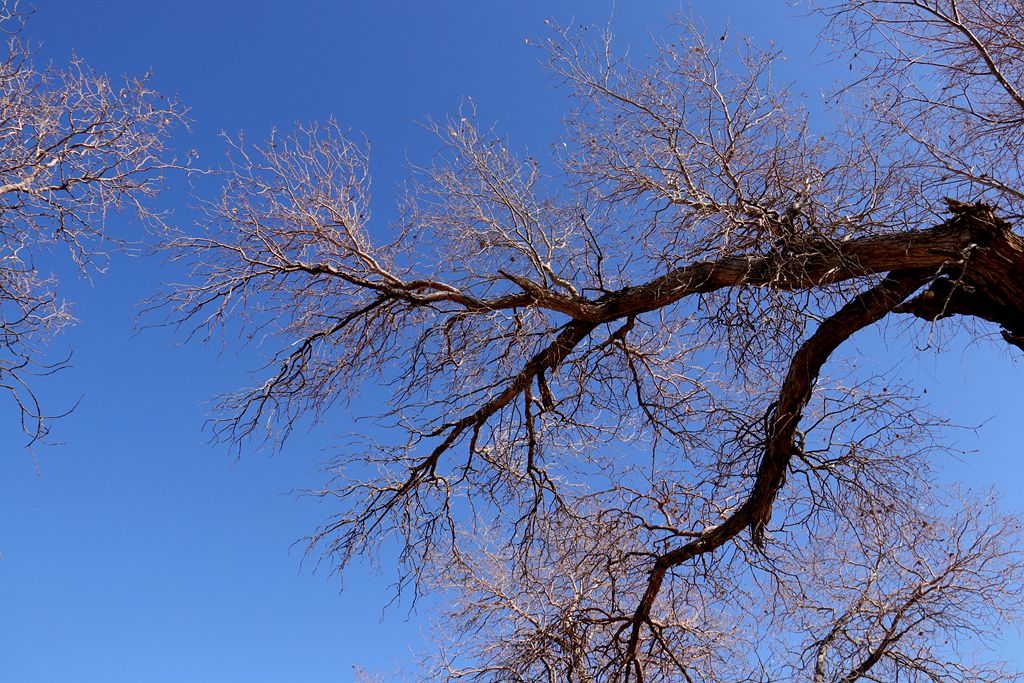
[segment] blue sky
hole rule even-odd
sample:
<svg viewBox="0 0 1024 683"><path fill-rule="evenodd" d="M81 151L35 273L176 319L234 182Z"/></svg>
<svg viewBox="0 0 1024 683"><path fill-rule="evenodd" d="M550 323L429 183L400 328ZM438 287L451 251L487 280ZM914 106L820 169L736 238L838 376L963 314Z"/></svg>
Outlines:
<svg viewBox="0 0 1024 683"><path fill-rule="evenodd" d="M349 681L353 664L382 669L402 659L424 625L403 606L382 612L390 583L387 572L355 567L341 592L338 578L303 565L300 539L331 513L326 506L291 494L322 482L317 468L331 442L354 427L342 410L308 433L298 433L280 453L235 453L207 444L202 425L209 398L242 385L259 361L259 349L221 353L218 348L186 345L170 330L132 331L138 303L172 275L155 256L115 256L108 273L86 282L58 263L80 324L56 342L55 352L74 349L73 367L42 386L50 405L65 407L82 398L78 409L55 425L54 438L64 443L25 451L7 419L0 423L0 554L0 680L15 683L69 682ZM26 29L42 56L61 64L74 51L98 70L114 75L154 71L154 84L191 108L192 132L178 140L179 149L197 148L205 163L216 163L223 149L217 134L242 130L258 140L274 127L333 116L371 140L378 225L392 216L391 191L402 178L404 159L427 160L435 145L417 122L452 111L471 96L483 121L494 120L516 143L542 148L557 134L565 102L524 38L543 34L545 18L605 23L612 11L608 2L298 2L79 2L43 1ZM960 444L978 454L949 468L951 475L982 487L995 481L1011 507L1024 507L1018 483L1024 479L1014 428L1024 420L1018 401L1021 371L1002 349L953 341L942 354L921 353L903 371L928 390L937 411L963 424L987 424L978 432L961 432ZM811 55L813 33L779 1L694 2L712 31L726 26L782 45L791 57L781 70L783 79L816 78L806 89L813 93L822 83L821 56ZM665 27L679 2L618 2L612 25L623 43L640 52ZM887 368L909 351L864 341L865 352ZM180 221L188 221L187 201L173 192L167 198ZM112 230L132 234L115 217ZM1006 644L1004 657L1015 657L1015 645Z"/></svg>

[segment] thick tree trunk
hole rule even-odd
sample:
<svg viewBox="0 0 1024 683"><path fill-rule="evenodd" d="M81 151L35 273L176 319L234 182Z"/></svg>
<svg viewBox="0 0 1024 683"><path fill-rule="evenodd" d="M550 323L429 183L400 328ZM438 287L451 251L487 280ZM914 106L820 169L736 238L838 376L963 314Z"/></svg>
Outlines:
<svg viewBox="0 0 1024 683"><path fill-rule="evenodd" d="M956 205L954 217L945 225L958 229L974 238L965 245L962 263L949 264L924 292L897 309L928 320L935 320L954 315L969 315L999 324L1003 329L1003 337L1009 343L1024 350L1024 239L1012 232L1009 225L998 217L989 206L980 205Z"/></svg>

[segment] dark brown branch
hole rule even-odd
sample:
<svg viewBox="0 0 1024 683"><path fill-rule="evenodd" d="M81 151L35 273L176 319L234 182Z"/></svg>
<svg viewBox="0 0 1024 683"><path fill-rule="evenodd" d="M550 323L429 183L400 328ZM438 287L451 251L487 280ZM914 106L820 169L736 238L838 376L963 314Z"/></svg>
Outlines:
<svg viewBox="0 0 1024 683"><path fill-rule="evenodd" d="M452 302L474 311L488 311L526 307L538 307L562 313L576 320L600 323L661 309L688 296L738 286L769 287L782 291L807 289L896 270L931 269L936 272L952 263L961 261L970 245L990 241L989 235L1004 234L1008 227L994 215L989 207L980 204L980 211L956 216L951 220L931 228L843 241L807 241L791 252L753 255L738 255L684 265L646 283L617 290L595 300L569 296L550 290L524 277L502 272L503 277L518 285L523 291L489 299L476 298L444 283L420 280L408 283L375 282L352 275L329 265L297 263L284 269L341 278L354 285L387 293L415 305ZM1024 252L1017 237L1016 243L1007 242L1011 252L998 255L1014 264L1024 264Z"/></svg>
<svg viewBox="0 0 1024 683"><path fill-rule="evenodd" d="M891 273L883 282L859 295L825 321L794 355L771 417L768 439L750 496L734 513L721 524L704 530L699 537L659 557L652 568L645 593L633 617L630 637L625 655L624 669L628 681L630 668L638 664L638 651L642 627L650 621L650 613L668 571L702 554L712 552L734 538L749 525L755 544L761 544L774 500L784 481L786 470L793 454L794 436L803 410L812 395L813 387L821 368L835 349L856 332L878 321L927 281L931 274L926 271L914 270Z"/></svg>

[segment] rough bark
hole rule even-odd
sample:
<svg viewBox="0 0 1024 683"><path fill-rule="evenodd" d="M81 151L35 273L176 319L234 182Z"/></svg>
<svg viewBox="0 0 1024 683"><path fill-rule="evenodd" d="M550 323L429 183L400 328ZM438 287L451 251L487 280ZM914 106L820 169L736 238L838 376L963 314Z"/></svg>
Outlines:
<svg viewBox="0 0 1024 683"><path fill-rule="evenodd" d="M1024 239L1011 231L1011 226L997 215L993 208L985 204L967 205L950 202L955 215L946 225L970 235L971 240L964 245L962 261L945 265L940 276L934 279L925 291L897 310L931 321L955 315L972 316L1001 325L1003 338L1011 344L1024 350Z"/></svg>

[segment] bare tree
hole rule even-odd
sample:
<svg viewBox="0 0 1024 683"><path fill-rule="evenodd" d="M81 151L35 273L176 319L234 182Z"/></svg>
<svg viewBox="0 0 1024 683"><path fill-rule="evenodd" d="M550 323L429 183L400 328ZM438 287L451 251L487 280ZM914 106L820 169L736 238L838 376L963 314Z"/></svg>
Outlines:
<svg viewBox="0 0 1024 683"><path fill-rule="evenodd" d="M64 247L79 266L86 271L103 268L105 254L120 244L104 230L109 214L127 207L149 222L160 218L144 201L160 190L160 172L170 165L164 149L170 130L182 121L183 109L148 87L147 78L129 79L119 84L95 72L76 58L63 68L35 66L31 50L21 33L26 16L14 2L0 3L0 29L5 33L6 51L0 63L0 383L18 409L23 428L34 440L46 434L48 418L32 390L31 377L58 371L65 363L46 358L45 346L73 318L68 306L56 290L56 281L40 261L55 247Z"/></svg>
<svg viewBox="0 0 1024 683"><path fill-rule="evenodd" d="M472 111L432 125L443 149L430 165L415 169L393 232L371 227L366 148L333 122L304 127L259 146L233 140L221 196L207 202L200 229L169 244L196 276L161 299L173 318L201 336L234 329L278 343L262 382L223 401L216 433L238 444L284 439L299 420L324 418L368 381L387 388L391 402L380 411L394 439L354 443L332 463L333 480L320 494L339 509L311 540L338 568L396 538L401 588L444 593L449 604L423 678L507 681L1008 681L1019 677L986 659L983 640L1018 615L1024 568L1018 520L1001 515L987 496L952 495L934 482L945 428L894 375L872 376L843 347L867 327L898 341L936 332L941 318L969 324L977 335L1000 327L1003 342L1024 349L1024 241L1015 226L1024 203L1024 5L1018 0L906 0L839 3L821 8L838 55L857 63L857 81L830 99L832 123L812 128L802 100L770 77L776 52L684 22L639 65L617 57L608 34L597 40L557 28L546 44L551 66L574 98L566 136L549 160L516 156L508 140L477 125Z"/></svg>

